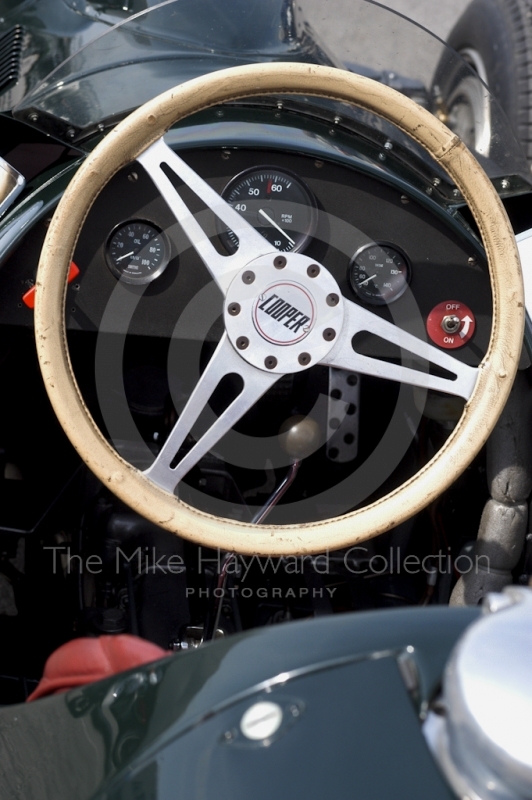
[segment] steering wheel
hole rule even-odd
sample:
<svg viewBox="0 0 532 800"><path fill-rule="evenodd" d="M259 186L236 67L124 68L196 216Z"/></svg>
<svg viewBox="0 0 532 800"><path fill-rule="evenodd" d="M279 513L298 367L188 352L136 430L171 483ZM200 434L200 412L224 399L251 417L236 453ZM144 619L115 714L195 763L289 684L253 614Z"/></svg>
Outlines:
<svg viewBox="0 0 532 800"><path fill-rule="evenodd" d="M315 553L354 544L391 529L429 504L463 472L487 440L506 402L518 366L524 330L524 299L519 259L510 222L490 181L461 140L426 110L390 88L358 75L327 67L292 62L230 68L189 81L153 99L126 118L90 154L69 185L50 224L41 255L36 285L35 326L39 361L49 398L65 433L94 474L126 504L156 524L201 545L249 554L280 555ZM313 95L355 105L388 120L419 143L445 169L466 200L479 227L487 255L493 299L493 322L488 352L478 368L472 368L344 298L336 282L324 266L299 253L279 253L163 142L162 136L174 123L192 114L226 101L271 94ZM81 397L68 356L64 307L68 270L81 227L97 195L118 170L136 159L145 167L224 296L225 333L153 465L144 474L122 459L98 430ZM318 363L462 396L467 401L461 419L446 442L427 465L404 484L376 502L338 518L298 525L258 525L214 517L182 502L172 492L179 481L283 374L302 371ZM239 248L232 256L219 255L167 176L173 171L238 236ZM357 354L351 345L353 335L362 329L388 340L451 374L444 378ZM222 377L236 372L243 380L243 390L175 467L176 454ZM281 300L284 318L276 320L265 312Z"/></svg>

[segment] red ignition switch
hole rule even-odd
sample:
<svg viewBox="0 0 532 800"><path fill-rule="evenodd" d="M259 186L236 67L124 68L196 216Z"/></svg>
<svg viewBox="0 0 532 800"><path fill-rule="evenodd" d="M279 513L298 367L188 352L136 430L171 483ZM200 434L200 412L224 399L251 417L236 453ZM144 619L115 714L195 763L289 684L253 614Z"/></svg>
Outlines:
<svg viewBox="0 0 532 800"><path fill-rule="evenodd" d="M468 306L457 301L444 301L433 308L428 316L426 325L429 338L437 345L446 349L456 349L467 343L472 337L475 331L475 318Z"/></svg>

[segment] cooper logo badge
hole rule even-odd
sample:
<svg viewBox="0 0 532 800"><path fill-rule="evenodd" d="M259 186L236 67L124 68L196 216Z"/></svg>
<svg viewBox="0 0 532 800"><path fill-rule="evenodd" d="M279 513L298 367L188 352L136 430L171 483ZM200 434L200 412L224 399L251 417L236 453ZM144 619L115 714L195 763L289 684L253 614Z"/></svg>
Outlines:
<svg viewBox="0 0 532 800"><path fill-rule="evenodd" d="M262 337L268 341L280 345L291 345L304 339L310 332L313 326L316 314L314 300L306 289L295 283L284 282L270 286L255 302L253 308L253 318L255 326Z"/></svg>

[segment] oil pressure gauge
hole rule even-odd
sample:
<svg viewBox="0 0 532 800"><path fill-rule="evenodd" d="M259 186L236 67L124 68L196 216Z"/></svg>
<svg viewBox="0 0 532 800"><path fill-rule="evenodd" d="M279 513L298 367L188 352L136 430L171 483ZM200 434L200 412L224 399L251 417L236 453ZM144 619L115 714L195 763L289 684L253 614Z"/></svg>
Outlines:
<svg viewBox="0 0 532 800"><path fill-rule="evenodd" d="M159 277L168 265L170 258L170 244L166 235L153 223L142 220L133 220L118 225L112 232L106 244L106 261L112 273L121 281L132 284L146 284Z"/></svg>
<svg viewBox="0 0 532 800"><path fill-rule="evenodd" d="M364 246L357 251L351 260L349 267L349 278L351 286L360 299L371 305L386 305L398 299L405 291L409 283L411 275L410 265L405 255L395 246L383 243L373 243Z"/></svg>

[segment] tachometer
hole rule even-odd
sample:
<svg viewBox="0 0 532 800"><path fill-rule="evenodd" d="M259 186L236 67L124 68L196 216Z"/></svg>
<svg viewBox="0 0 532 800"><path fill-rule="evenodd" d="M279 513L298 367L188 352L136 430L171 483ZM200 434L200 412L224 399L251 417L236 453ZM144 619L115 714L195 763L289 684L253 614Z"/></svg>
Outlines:
<svg viewBox="0 0 532 800"><path fill-rule="evenodd" d="M410 266L406 257L397 247L382 243L373 243L362 247L354 254L349 267L349 279L354 292L365 302L372 305L383 305L391 303L400 297L406 289L410 280Z"/></svg>
<svg viewBox="0 0 532 800"><path fill-rule="evenodd" d="M167 236L153 223L142 220L133 220L118 225L112 232L106 244L106 258L109 268L118 279L131 284L146 284L158 277L164 270L170 261L170 246Z"/></svg>
<svg viewBox="0 0 532 800"><path fill-rule="evenodd" d="M246 170L232 179L222 192L222 197L270 242L274 248L283 252L303 250L315 230L317 218L317 208L314 196L300 178L290 172L273 167L264 166ZM231 253L235 252L238 246L238 236L220 223L218 228L220 237L227 250Z"/></svg>

